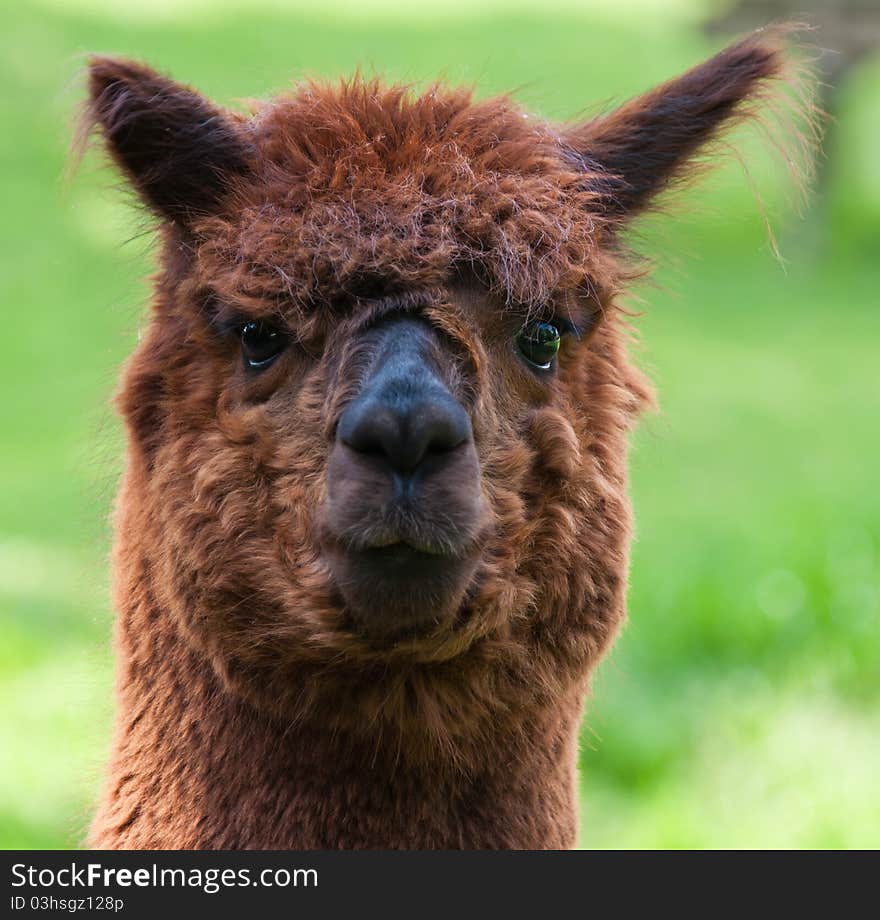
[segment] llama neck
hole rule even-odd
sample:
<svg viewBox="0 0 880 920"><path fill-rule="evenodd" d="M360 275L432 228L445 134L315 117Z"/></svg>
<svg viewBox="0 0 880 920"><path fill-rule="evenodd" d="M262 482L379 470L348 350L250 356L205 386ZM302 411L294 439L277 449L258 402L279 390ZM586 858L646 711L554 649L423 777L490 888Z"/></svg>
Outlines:
<svg viewBox="0 0 880 920"><path fill-rule="evenodd" d="M429 766L410 765L383 747L329 733L311 721L281 724L226 691L208 662L189 649L160 612L153 612L146 641L144 616L131 617L123 610L118 629L118 709L116 738L104 799L91 829L90 844L104 848L217 848L304 849L345 848L560 848L574 845L576 829L575 760L580 704L575 698L557 710L538 713L516 734L500 729L485 739L480 760L465 773L442 768L440 756Z"/></svg>

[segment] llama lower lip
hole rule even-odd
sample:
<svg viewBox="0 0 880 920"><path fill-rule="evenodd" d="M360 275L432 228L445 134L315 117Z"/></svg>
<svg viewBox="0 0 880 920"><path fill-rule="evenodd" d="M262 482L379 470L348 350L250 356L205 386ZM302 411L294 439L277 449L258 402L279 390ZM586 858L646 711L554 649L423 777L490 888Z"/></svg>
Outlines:
<svg viewBox="0 0 880 920"><path fill-rule="evenodd" d="M458 609L476 568L477 557L424 552L404 542L359 550L332 550L327 557L334 580L352 616L369 633L389 633L402 628L418 628L442 622L452 616Z"/></svg>
<svg viewBox="0 0 880 920"><path fill-rule="evenodd" d="M395 577L395 573L404 579L428 576L433 573L439 573L451 566L457 566L459 559L452 555L428 551L415 547L408 543L402 541L377 547L369 547L348 553L349 564L356 568L368 571L372 577Z"/></svg>
<svg viewBox="0 0 880 920"><path fill-rule="evenodd" d="M455 552L445 552L441 549L431 545L422 544L406 539L399 538L378 542L371 542L352 547L352 552L365 553L374 553L379 557L386 555L390 558L397 556L405 557L411 554L442 557L455 557Z"/></svg>

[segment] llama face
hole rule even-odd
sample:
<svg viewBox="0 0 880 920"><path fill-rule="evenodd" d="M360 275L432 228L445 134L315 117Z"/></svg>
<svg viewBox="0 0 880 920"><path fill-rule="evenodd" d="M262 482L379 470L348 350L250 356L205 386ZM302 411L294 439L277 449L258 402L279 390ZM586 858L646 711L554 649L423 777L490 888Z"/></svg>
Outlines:
<svg viewBox="0 0 880 920"><path fill-rule="evenodd" d="M122 395L138 430L161 502L155 508L163 543L170 603L188 620L191 610L215 610L216 622L234 628L240 645L238 614L256 636L264 629L316 630L328 648L378 656L462 654L477 638L539 614L567 617L571 588L584 576L619 578L616 570L605 576L585 553L610 535L593 520L600 509L615 514L614 544L625 539L626 499L616 482L593 460L595 429L613 417L602 448L622 437L644 391L623 358L616 327L600 330L597 312L586 297L569 296L556 310L513 309L484 287L452 277L448 284L351 303L345 311L316 310L304 323L296 312L266 311L197 278L182 282L200 292L189 308L157 327L151 369L161 364L162 387L175 393L167 418L187 419L181 442L151 445L156 416L142 415L157 384L152 370ZM616 394L618 400L582 411L602 386ZM596 347L619 351L618 362L594 367ZM192 571L199 572L198 593L191 593ZM322 618L316 624L301 616L302 609ZM169 348L180 355L174 370Z"/></svg>
<svg viewBox="0 0 880 920"><path fill-rule="evenodd" d="M278 711L333 700L342 687L364 705L345 709L357 721L370 709L425 724L426 705L438 714L426 731L445 732L495 710L501 688L533 698L583 680L623 616L629 530L625 464L627 431L651 392L626 356L627 327L614 299L632 271L618 237L624 223L685 169L688 158L782 66L778 41L751 38L606 118L564 129L529 118L507 98L476 103L464 92L434 88L423 95L356 79L337 87L309 85L242 116L221 111L188 89L131 63L100 59L92 62L90 118L101 125L114 158L163 222L164 249L150 326L127 370L119 399L130 435L130 460L120 520L125 566L151 572L157 603L172 615L186 638L208 655L229 685Z"/></svg>
<svg viewBox="0 0 880 920"><path fill-rule="evenodd" d="M250 164L232 179L226 205L168 231L165 274L152 330L132 361L121 398L145 472L166 597L193 639L227 658L232 649L282 659L323 648L328 656L445 660L492 636L508 641L520 625L567 621L591 592L609 600L612 618L619 615L628 514L623 486L622 437L647 390L625 358L620 320L599 322L610 263L599 242L605 230L591 210L596 194L560 151L559 140L504 101L475 106L461 93L406 99L399 91L355 83L340 94L308 90L255 116L248 130ZM379 142L389 112L400 121L394 142Z"/></svg>

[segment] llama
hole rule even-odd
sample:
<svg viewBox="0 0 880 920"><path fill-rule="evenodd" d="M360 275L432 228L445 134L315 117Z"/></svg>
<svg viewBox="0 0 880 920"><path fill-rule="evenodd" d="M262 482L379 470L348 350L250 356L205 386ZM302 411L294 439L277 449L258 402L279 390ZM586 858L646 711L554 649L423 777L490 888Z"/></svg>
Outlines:
<svg viewBox="0 0 880 920"><path fill-rule="evenodd" d="M562 127L528 116L508 97L475 102L468 91L435 86L424 93L359 77L333 85L312 81L245 114L225 110L141 64L105 57L91 58L85 133L97 126L110 155L161 225L161 257L148 326L124 371L117 402L127 428L127 462L116 507L114 551L118 711L111 763L88 842L98 848L567 848L576 844L576 741L590 675L624 620L631 521L626 464L628 434L653 391L628 357L629 326L619 293L641 269L621 234L668 187L687 177L723 127L753 114L790 72L785 28L747 36L696 68L604 116Z"/></svg>

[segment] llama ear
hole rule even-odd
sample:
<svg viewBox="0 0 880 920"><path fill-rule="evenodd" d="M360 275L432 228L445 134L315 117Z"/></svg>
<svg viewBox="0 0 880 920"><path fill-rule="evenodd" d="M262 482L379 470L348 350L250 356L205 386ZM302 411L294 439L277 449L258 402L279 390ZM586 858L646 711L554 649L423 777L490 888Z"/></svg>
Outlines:
<svg viewBox="0 0 880 920"><path fill-rule="evenodd" d="M191 89L162 76L145 66L126 60L94 56L89 63L89 101L84 118L85 133L96 125L100 127L110 154L148 205L161 217L185 224L194 217L211 213L218 206L230 178L247 172L250 148L234 119Z"/></svg>
<svg viewBox="0 0 880 920"><path fill-rule="evenodd" d="M606 115L566 130L562 142L582 167L595 177L596 190L608 214L624 220L646 208L656 196L694 170L693 158L719 135L721 129L755 114L755 103L760 102L774 81L785 76L789 69L784 40L791 27L780 27L751 34L688 72L627 103Z"/></svg>

